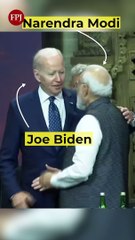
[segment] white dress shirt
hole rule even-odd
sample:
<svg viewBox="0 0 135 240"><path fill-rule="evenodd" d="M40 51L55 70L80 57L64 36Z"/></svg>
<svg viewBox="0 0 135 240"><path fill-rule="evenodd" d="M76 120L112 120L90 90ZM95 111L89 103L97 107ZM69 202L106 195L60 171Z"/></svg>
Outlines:
<svg viewBox="0 0 135 240"><path fill-rule="evenodd" d="M77 185L78 184L84 181L87 181L89 176L92 174L94 165L99 148L102 140L102 134L99 122L94 116L90 115L85 115L79 122L76 128L76 132L93 132L93 143L92 145L80 146L80 145L75 147L75 152L72 160L73 164L62 171L54 175L51 179L51 185L55 187L56 188L66 188Z"/></svg>
<svg viewBox="0 0 135 240"><path fill-rule="evenodd" d="M49 129L49 123L48 110L50 102L49 98L50 96L42 90L41 86L39 86L38 92L41 105L43 113L44 118L47 126ZM56 96L55 97L54 103L57 105L60 115L62 127L63 130L65 122L66 114L66 113L64 101L62 94L62 92L60 93Z"/></svg>

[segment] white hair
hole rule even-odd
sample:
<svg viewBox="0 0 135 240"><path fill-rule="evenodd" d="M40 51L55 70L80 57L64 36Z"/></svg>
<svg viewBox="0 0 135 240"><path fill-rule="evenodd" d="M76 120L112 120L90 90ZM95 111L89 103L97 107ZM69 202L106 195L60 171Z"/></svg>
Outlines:
<svg viewBox="0 0 135 240"><path fill-rule="evenodd" d="M85 64L80 64L80 63L76 65L71 69L71 73L72 77L78 75L79 75L85 71L87 67L87 65Z"/></svg>
<svg viewBox="0 0 135 240"><path fill-rule="evenodd" d="M81 82L86 83L90 88L92 92L95 96L106 97L111 96L112 92L112 79L110 75L107 70L103 67L99 65L91 65L87 67L86 71L83 75L82 80ZM102 81L98 81L97 79L97 75L95 78L92 73L97 69L97 67L99 71L101 70L103 74L103 76L101 76L100 75L100 71L98 74L98 78L102 77L101 78L105 77L107 79L107 83L103 83Z"/></svg>
<svg viewBox="0 0 135 240"><path fill-rule="evenodd" d="M60 50L59 50L55 48L44 48L40 50L35 54L35 55L33 59L33 69L40 69L42 64L42 57L49 57L59 55L63 57L63 56Z"/></svg>

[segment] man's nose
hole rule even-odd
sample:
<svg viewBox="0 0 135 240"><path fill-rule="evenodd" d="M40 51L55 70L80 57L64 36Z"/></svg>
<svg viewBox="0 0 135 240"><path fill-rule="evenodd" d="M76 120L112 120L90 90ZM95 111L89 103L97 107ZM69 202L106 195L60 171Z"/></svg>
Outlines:
<svg viewBox="0 0 135 240"><path fill-rule="evenodd" d="M59 73L56 73L56 79L57 81L61 81L61 78Z"/></svg>

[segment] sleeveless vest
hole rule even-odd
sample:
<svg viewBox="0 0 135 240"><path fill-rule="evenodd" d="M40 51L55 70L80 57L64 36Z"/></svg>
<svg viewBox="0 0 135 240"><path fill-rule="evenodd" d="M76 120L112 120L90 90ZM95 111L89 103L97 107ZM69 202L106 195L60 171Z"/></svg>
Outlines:
<svg viewBox="0 0 135 240"><path fill-rule="evenodd" d="M127 192L128 172L128 163L129 141L129 132L128 125L125 120L120 111L110 102L109 98L103 97L90 104L87 110L87 114L94 115L99 122L103 137L96 159L94 167L93 172L89 177L87 181L69 189L61 190L60 197L60 208L99 208L99 198L100 192L105 192L106 196L106 203L108 208L115 208L119 207L120 196L120 192L125 191ZM70 147L67 151L64 162L64 168L72 164L72 157L74 153L74 148Z"/></svg>

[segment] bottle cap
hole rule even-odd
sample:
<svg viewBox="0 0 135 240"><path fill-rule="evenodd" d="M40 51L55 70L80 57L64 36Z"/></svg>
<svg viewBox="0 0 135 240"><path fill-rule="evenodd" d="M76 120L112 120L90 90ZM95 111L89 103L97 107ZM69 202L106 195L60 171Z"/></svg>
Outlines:
<svg viewBox="0 0 135 240"><path fill-rule="evenodd" d="M125 192L121 192L120 196L121 195L122 196L126 196L126 193Z"/></svg>
<svg viewBox="0 0 135 240"><path fill-rule="evenodd" d="M100 196L105 196L105 194L106 193L102 192L101 191Z"/></svg>

